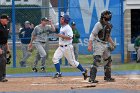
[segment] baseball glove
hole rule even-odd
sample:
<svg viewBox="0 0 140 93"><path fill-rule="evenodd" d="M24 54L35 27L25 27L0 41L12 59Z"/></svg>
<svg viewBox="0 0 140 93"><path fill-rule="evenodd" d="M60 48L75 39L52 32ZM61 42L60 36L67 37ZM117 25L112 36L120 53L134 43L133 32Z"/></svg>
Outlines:
<svg viewBox="0 0 140 93"><path fill-rule="evenodd" d="M6 64L10 64L11 62L11 53L9 52L7 52L6 59L7 59Z"/></svg>
<svg viewBox="0 0 140 93"><path fill-rule="evenodd" d="M107 48L111 51L114 51L116 47L116 45L114 44L110 44L109 42L109 47Z"/></svg>

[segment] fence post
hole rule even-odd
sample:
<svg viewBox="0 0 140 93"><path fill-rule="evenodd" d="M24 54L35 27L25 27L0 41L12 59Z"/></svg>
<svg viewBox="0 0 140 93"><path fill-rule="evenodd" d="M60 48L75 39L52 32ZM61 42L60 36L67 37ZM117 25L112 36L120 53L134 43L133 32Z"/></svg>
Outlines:
<svg viewBox="0 0 140 93"><path fill-rule="evenodd" d="M60 33L60 21L61 11L61 7L60 9L61 5L61 0L58 0L58 19L59 25L58 30ZM60 58L59 63L62 64L62 59L61 60Z"/></svg>
<svg viewBox="0 0 140 93"><path fill-rule="evenodd" d="M67 5L68 3L67 2L69 1L65 0L64 1L64 14L68 13L67 12ZM65 66L67 66L68 65L68 61L65 57Z"/></svg>
<svg viewBox="0 0 140 93"><path fill-rule="evenodd" d="M123 1L125 0L120 0L121 6L121 60L123 64L124 62L124 46L125 48L124 43L124 18L123 5Z"/></svg>
<svg viewBox="0 0 140 93"><path fill-rule="evenodd" d="M13 68L16 68L16 35L15 37L16 33L15 30L16 32L15 27L15 2L14 1L16 0L12 0L12 35L13 33L12 37L12 41L13 45L12 44L13 57Z"/></svg>

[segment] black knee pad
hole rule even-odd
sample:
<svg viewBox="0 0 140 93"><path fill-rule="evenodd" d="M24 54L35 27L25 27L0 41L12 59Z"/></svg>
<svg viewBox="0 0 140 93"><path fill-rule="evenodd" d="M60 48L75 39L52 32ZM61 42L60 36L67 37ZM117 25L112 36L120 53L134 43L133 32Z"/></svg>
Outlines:
<svg viewBox="0 0 140 93"><path fill-rule="evenodd" d="M110 55L107 59L104 59L104 61L112 62L112 59Z"/></svg>
<svg viewBox="0 0 140 93"><path fill-rule="evenodd" d="M107 66L111 67L111 65L112 61L111 56L106 59L103 60L106 61L105 66Z"/></svg>
<svg viewBox="0 0 140 93"><path fill-rule="evenodd" d="M93 66L94 65L98 67L98 63L102 62L101 61L101 56L99 55L95 55L94 58Z"/></svg>

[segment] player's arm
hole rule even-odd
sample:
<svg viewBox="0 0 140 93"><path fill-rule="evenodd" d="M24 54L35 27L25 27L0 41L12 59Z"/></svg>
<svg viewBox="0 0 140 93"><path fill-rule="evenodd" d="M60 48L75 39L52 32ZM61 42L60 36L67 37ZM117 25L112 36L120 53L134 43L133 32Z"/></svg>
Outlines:
<svg viewBox="0 0 140 93"><path fill-rule="evenodd" d="M92 45L94 44L92 44L94 40L95 40L99 30L100 30L101 26L100 28L99 23L96 23L90 35L88 45L88 51L92 51Z"/></svg>
<svg viewBox="0 0 140 93"><path fill-rule="evenodd" d="M32 44L35 39L36 39L37 32L37 28L35 27L33 31L31 36L31 40L28 46L29 49L32 49Z"/></svg>
<svg viewBox="0 0 140 93"><path fill-rule="evenodd" d="M112 39L113 38L109 37L108 40L109 43L115 47L116 47L116 45Z"/></svg>
<svg viewBox="0 0 140 93"><path fill-rule="evenodd" d="M7 41L6 46L7 52L10 52L10 50L8 42Z"/></svg>
<svg viewBox="0 0 140 93"><path fill-rule="evenodd" d="M88 47L88 51L92 51L93 40L95 39L94 33L91 33L89 38Z"/></svg>
<svg viewBox="0 0 140 93"><path fill-rule="evenodd" d="M52 32L56 31L55 27L51 20L49 20L49 24L51 25L51 31L54 31Z"/></svg>
<svg viewBox="0 0 140 93"><path fill-rule="evenodd" d="M31 40L28 46L29 50L32 49L32 44L36 37L35 35L32 35Z"/></svg>

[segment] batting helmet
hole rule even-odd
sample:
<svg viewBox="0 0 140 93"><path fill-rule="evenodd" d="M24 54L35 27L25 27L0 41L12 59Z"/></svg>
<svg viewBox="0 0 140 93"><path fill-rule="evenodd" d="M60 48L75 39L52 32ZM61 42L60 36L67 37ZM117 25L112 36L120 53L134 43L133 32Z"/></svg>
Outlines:
<svg viewBox="0 0 140 93"><path fill-rule="evenodd" d="M107 10L106 10L102 12L101 15L101 19L105 18L107 21L110 21L112 17L112 15L111 11ZM106 15L109 15L109 18L106 18Z"/></svg>
<svg viewBox="0 0 140 93"><path fill-rule="evenodd" d="M69 23L70 19L69 15L65 15L67 14L60 16L64 18L64 22L67 23Z"/></svg>

